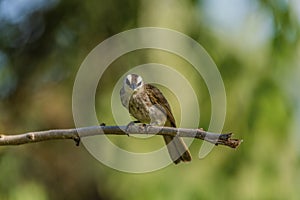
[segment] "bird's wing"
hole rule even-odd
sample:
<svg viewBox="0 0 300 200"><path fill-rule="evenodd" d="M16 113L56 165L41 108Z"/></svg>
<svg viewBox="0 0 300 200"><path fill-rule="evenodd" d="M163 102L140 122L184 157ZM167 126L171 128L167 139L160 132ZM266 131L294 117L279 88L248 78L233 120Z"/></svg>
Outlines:
<svg viewBox="0 0 300 200"><path fill-rule="evenodd" d="M162 106L164 110L163 112L166 112L167 118L167 123L169 120L171 128L172 127L176 127L175 119L173 115L169 104L167 100L163 95L160 90L156 87L150 84L145 84L144 87L146 92L149 97L149 98L153 105L158 105Z"/></svg>
<svg viewBox="0 0 300 200"><path fill-rule="evenodd" d="M186 162L191 161L191 156L189 151L182 138L181 138L177 136L174 137L165 135L164 138L166 145L167 143L167 148L171 158L175 164L180 163L178 162L182 161ZM158 105L162 106L165 111L167 116L167 120L166 124L167 126L176 127L176 125L174 117L172 114L170 106L168 102L159 89L154 86L149 84L145 84L144 88L150 100L153 105Z"/></svg>

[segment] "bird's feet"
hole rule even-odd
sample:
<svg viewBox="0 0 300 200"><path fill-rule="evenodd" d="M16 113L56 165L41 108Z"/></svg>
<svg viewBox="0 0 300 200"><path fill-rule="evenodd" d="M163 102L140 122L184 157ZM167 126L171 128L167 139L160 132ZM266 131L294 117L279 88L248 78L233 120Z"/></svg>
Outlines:
<svg viewBox="0 0 300 200"><path fill-rule="evenodd" d="M149 130L149 128L153 125L147 124L142 124L142 128L143 127L145 132L148 134Z"/></svg>
<svg viewBox="0 0 300 200"><path fill-rule="evenodd" d="M130 128L130 127L135 126L136 123L140 123L140 121L132 121L126 126L125 131L125 132L129 138Z"/></svg>

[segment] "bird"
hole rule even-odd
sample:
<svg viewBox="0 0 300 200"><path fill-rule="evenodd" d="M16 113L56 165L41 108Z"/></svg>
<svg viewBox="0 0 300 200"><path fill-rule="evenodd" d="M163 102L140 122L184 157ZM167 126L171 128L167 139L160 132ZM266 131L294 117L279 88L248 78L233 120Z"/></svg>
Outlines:
<svg viewBox="0 0 300 200"><path fill-rule="evenodd" d="M136 74L128 74L123 81L123 85L120 91L120 97L122 105L127 109L132 116L142 123L149 124L155 126L159 126L176 127L175 119L172 113L171 108L167 100L159 89L153 85L144 83L142 77ZM164 135L163 137L167 147L170 157L174 164L178 164L182 161L187 162L191 161L192 157L187 147L182 138L175 136L170 136Z"/></svg>

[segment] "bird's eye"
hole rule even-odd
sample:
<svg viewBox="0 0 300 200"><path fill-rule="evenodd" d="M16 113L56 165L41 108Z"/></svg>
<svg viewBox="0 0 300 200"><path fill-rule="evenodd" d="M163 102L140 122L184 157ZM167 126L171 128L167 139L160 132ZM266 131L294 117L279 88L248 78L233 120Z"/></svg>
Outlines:
<svg viewBox="0 0 300 200"><path fill-rule="evenodd" d="M140 82L136 85L138 86L141 86L142 82Z"/></svg>
<svg viewBox="0 0 300 200"><path fill-rule="evenodd" d="M130 83L128 79L126 79L126 84L129 85L130 85Z"/></svg>

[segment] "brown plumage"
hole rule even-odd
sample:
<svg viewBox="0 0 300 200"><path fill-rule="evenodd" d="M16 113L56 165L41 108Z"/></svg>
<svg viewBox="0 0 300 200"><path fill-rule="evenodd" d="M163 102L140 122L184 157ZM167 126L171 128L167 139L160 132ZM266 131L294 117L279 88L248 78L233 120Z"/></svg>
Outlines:
<svg viewBox="0 0 300 200"><path fill-rule="evenodd" d="M125 106L123 102L128 102L128 109L130 114L137 119L143 123L147 123L153 125L173 127L176 127L176 123L169 104L166 99L158 88L152 85L148 84L138 84L141 85L133 89L133 93L130 95L129 100L125 101L122 97L125 93L124 85L120 93L123 105ZM186 161L191 161L191 156L188 149L185 144L181 137L174 136L163 136L169 153L171 158L175 164L179 163L181 161L188 162ZM138 75L131 74L129 78L134 82L137 80ZM136 85L138 83L132 83ZM127 79L124 83L126 84Z"/></svg>

